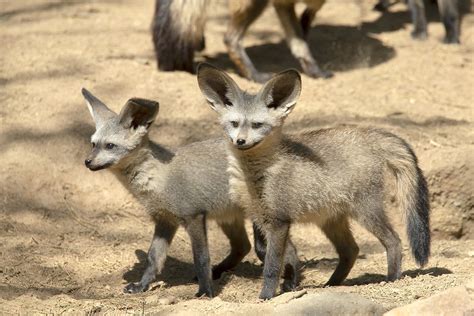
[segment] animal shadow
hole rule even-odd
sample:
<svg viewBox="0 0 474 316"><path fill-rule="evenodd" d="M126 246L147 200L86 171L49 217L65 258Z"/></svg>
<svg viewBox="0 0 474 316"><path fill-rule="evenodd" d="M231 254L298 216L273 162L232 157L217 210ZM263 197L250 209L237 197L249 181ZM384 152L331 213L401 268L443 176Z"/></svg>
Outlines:
<svg viewBox="0 0 474 316"><path fill-rule="evenodd" d="M181 261L175 258L168 256L163 270L161 274L157 276L157 281L160 280L171 286L185 285L197 283L197 280L193 264ZM257 279L262 273L263 268L260 266L246 261L239 264L231 270L224 272L219 280L214 280L214 285L215 295L218 295L227 283L231 281L233 275L240 277ZM140 249L136 249L135 254L138 261L134 263L133 267L128 271L125 272L122 277L126 282L139 282L143 274L147 264L147 253ZM152 290L156 287L152 283L149 290Z"/></svg>
<svg viewBox="0 0 474 316"><path fill-rule="evenodd" d="M395 56L395 51L392 47L388 46L356 26L324 25L316 25L309 34L308 39L308 43L313 54L317 61L325 69L333 71L347 71L359 68L373 67L388 61ZM292 55L285 41L277 43L271 43L246 47L247 53L259 71L270 72L278 72L288 68L295 68L301 70L300 66ZM223 69L235 68L229 57L227 52L221 52L213 56L204 56L205 61L213 64ZM266 33L253 32L252 35L259 37L265 37Z"/></svg>
<svg viewBox="0 0 474 316"><path fill-rule="evenodd" d="M347 279L343 284L348 286L374 284L386 281L386 275L379 274L366 273L362 275L351 279ZM402 273L402 277L409 276L407 277L414 278L423 275L430 275L435 277L447 274L452 274L453 272L449 269L438 267L432 267L434 268L420 269L408 270Z"/></svg>
<svg viewBox="0 0 474 316"><path fill-rule="evenodd" d="M195 275L194 265L191 263L184 262L170 256L168 256L161 274L157 276L157 280L161 280L172 286L184 285L196 282L193 279ZM139 282L143 274L147 264L147 253L142 250L138 249L134 251L138 261L137 263L136 261L131 269L123 274L123 279L128 282Z"/></svg>

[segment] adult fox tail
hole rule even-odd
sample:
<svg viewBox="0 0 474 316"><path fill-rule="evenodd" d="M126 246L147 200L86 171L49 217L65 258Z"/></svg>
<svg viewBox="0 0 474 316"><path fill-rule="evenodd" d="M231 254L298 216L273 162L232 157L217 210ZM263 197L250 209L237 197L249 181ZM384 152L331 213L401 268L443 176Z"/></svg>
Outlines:
<svg viewBox="0 0 474 316"><path fill-rule="evenodd" d="M158 68L164 71L185 70L183 71L194 72L193 63L194 51L204 49L204 37L203 33L206 20L206 10L210 0L156 0L155 7L155 11L152 23L152 34Z"/></svg>

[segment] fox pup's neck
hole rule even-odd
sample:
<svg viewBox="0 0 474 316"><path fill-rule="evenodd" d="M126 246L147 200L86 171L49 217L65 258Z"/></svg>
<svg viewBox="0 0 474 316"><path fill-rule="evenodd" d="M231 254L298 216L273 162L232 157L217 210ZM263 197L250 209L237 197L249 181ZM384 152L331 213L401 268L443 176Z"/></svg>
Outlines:
<svg viewBox="0 0 474 316"><path fill-rule="evenodd" d="M150 142L146 139L135 151L122 161L113 169L124 185L130 188L135 195L140 195L144 193L155 192L161 192L165 185L167 178L170 163L173 157L173 153L158 145Z"/></svg>
<svg viewBox="0 0 474 316"><path fill-rule="evenodd" d="M252 174L259 173L272 165L275 161L275 157L280 149L282 141L282 131L281 126L273 130L261 143L250 149L246 150L240 150L231 144L231 154L239 161L241 166L246 168Z"/></svg>
<svg viewBox="0 0 474 316"><path fill-rule="evenodd" d="M267 171L276 161L281 144L282 136L281 127L276 129L263 141L255 147L248 150L239 150L229 143L229 167L228 171L230 176L231 194L235 194L241 198L248 193L252 196L259 196Z"/></svg>

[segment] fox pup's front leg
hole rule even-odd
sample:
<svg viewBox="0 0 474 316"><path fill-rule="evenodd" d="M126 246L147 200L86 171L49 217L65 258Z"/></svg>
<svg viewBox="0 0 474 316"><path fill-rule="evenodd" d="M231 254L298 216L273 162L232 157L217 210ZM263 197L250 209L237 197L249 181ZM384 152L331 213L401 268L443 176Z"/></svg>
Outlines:
<svg viewBox="0 0 474 316"><path fill-rule="evenodd" d="M424 40L428 37L427 28L426 16L425 12L424 1L422 0L408 0L408 5L412 16L412 20L414 27L413 32L412 30L411 36L415 39Z"/></svg>
<svg viewBox="0 0 474 316"><path fill-rule="evenodd" d="M284 281L282 285L282 291L286 292L295 290L298 285L299 281L298 267L299 263L296 247L295 247L290 238L288 238L288 242L286 248L285 255L284 268L284 272L283 277ZM257 256L264 264L265 261L267 243L264 234L260 228L254 223L253 225L254 237L254 245Z"/></svg>
<svg viewBox="0 0 474 316"><path fill-rule="evenodd" d="M178 225L162 219L156 220L154 235L148 252L145 271L139 283L129 283L124 289L124 293L137 293L146 291L151 283L155 281L156 277L162 271L167 256L167 252L178 227Z"/></svg>
<svg viewBox="0 0 474 316"><path fill-rule="evenodd" d="M265 258L263 275L264 279L264 283L263 288L260 294L260 299L268 300L274 297L279 283L279 280L287 243L290 225L289 223L277 220L274 220L270 223L264 224L264 229L266 233L267 245L267 249Z"/></svg>

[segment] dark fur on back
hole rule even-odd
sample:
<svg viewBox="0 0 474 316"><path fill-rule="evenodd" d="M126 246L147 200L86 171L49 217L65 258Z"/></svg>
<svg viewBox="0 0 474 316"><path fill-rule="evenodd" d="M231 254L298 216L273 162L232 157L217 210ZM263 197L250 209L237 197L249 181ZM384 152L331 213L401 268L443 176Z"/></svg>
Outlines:
<svg viewBox="0 0 474 316"><path fill-rule="evenodd" d="M160 70L165 71L183 70L193 73L194 71L193 65L194 51L195 50L193 38L184 36L181 31L176 28L176 24L173 20L171 9L171 4L173 0L156 0L155 7L155 11L152 23L152 37L157 61L157 65Z"/></svg>

